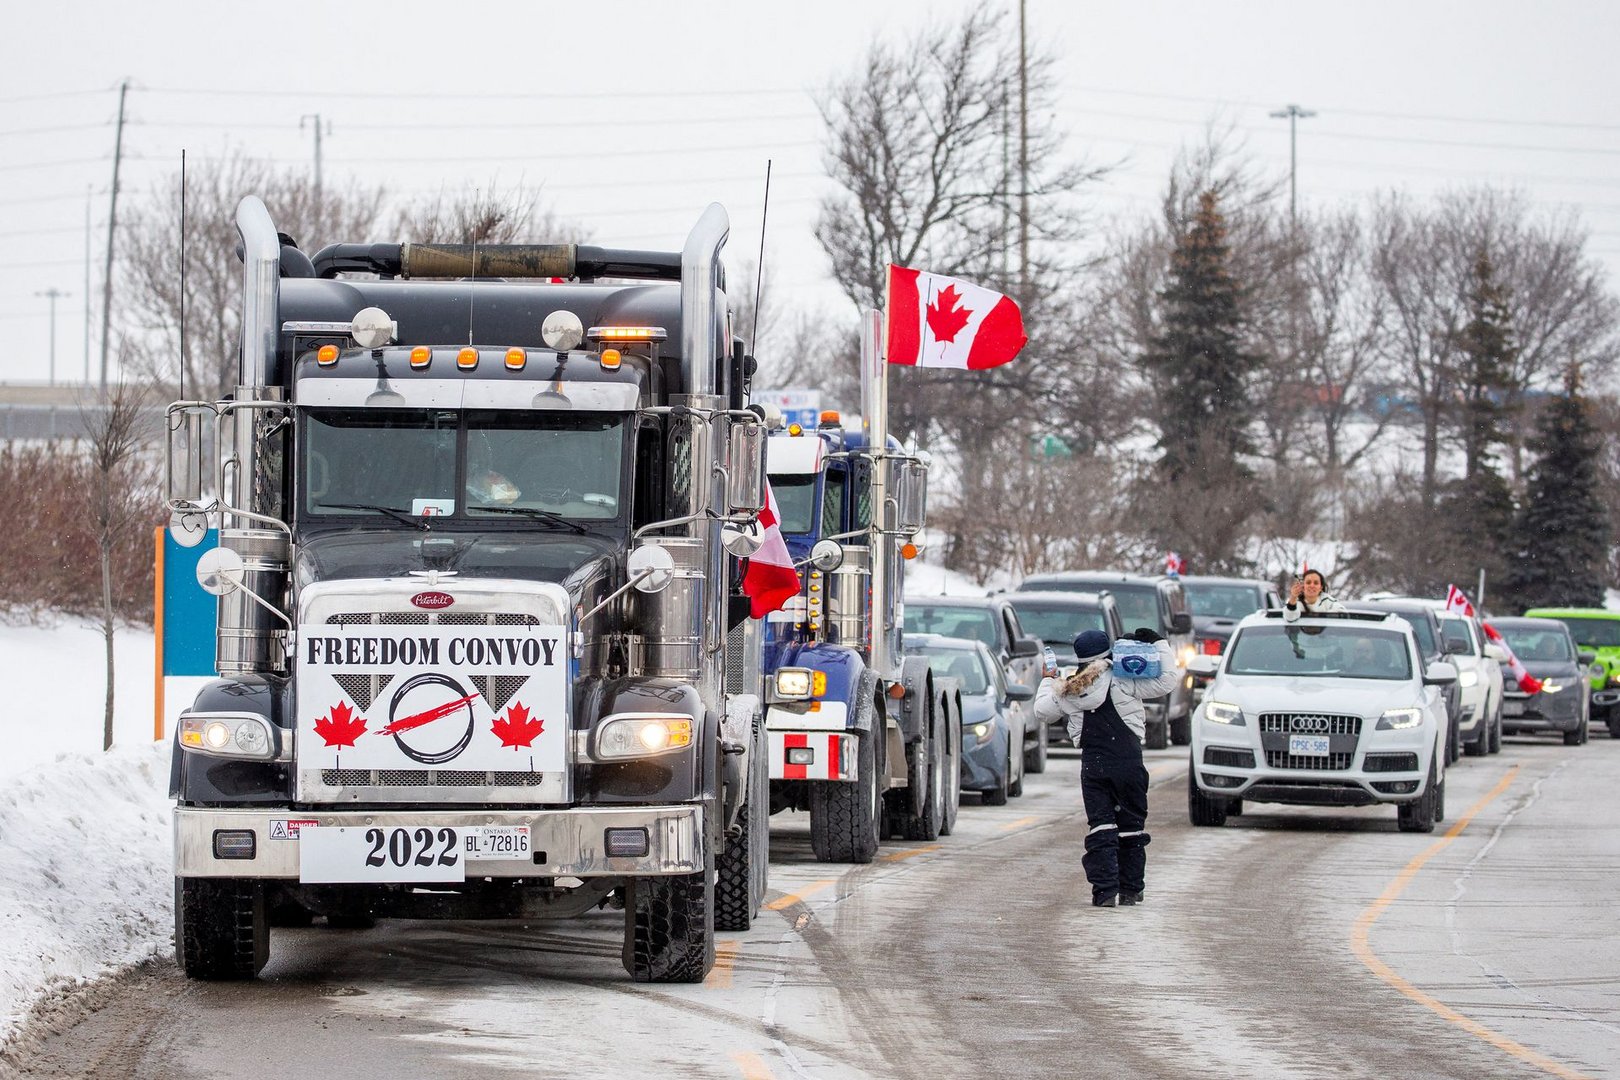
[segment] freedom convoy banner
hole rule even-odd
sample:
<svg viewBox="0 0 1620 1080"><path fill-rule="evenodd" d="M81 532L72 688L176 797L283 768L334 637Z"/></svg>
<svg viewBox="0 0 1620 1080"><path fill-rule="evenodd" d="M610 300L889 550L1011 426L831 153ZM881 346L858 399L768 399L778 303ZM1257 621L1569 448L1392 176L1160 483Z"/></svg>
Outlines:
<svg viewBox="0 0 1620 1080"><path fill-rule="evenodd" d="M568 739L565 634L561 626L335 626L328 624L299 627L298 748L301 769L421 769L561 772L566 768ZM383 676L373 700L373 676Z"/></svg>

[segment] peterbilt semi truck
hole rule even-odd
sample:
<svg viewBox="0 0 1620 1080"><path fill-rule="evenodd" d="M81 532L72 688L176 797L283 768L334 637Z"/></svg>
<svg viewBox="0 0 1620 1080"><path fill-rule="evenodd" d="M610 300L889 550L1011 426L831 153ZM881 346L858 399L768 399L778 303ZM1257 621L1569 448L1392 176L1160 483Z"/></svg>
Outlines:
<svg viewBox="0 0 1620 1080"><path fill-rule="evenodd" d="M800 574L801 593L768 617L765 662L772 811L808 810L813 853L821 861L870 862L884 837L930 841L952 829L959 797L960 700L953 687L935 681L924 658L906 656L902 647L904 572L924 520L927 466L925 456L905 452L886 432L886 389L878 315L867 314L862 333L862 415L859 427L846 427L836 413L823 413L817 430L777 429L767 441L767 467L784 538Z"/></svg>
<svg viewBox="0 0 1620 1080"><path fill-rule="evenodd" d="M241 383L226 402L177 402L168 409L170 533L189 545L216 525L219 545L199 559L198 582L217 595L216 672L178 722L173 767L176 957L193 978L252 978L268 959L271 923L364 923L379 918L561 918L623 907L623 965L637 981L699 982L713 964L715 930L747 928L766 889L769 805L760 681L763 631L736 590L763 497L763 424L746 406L752 360L732 334L721 254L730 227L722 207L709 206L678 253L561 245L336 244L308 256L277 231L263 203L249 196L236 211L243 263Z"/></svg>

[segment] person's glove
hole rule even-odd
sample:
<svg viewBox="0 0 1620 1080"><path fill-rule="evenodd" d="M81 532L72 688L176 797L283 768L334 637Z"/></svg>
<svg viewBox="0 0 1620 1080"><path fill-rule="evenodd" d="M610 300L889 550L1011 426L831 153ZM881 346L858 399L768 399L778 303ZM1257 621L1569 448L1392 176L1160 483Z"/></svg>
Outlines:
<svg viewBox="0 0 1620 1080"><path fill-rule="evenodd" d="M1132 639L1145 644L1153 644L1164 640L1163 636L1149 627L1140 627L1127 636Z"/></svg>

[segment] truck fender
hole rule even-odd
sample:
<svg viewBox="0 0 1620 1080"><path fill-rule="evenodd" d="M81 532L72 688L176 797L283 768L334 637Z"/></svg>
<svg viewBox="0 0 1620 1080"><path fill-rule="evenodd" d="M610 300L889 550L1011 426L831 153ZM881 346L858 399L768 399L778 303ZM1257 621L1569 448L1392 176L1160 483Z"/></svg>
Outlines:
<svg viewBox="0 0 1620 1080"><path fill-rule="evenodd" d="M860 653L850 647L820 642L791 644L778 655L778 667L806 667L822 672L826 677L826 687L821 700L843 702L847 707L848 726L852 730L863 730L870 726L870 720L858 705L878 692L875 675L870 671Z"/></svg>
<svg viewBox="0 0 1620 1080"><path fill-rule="evenodd" d="M903 661L899 683L905 690L904 696L898 699L885 695L884 699L891 719L897 723L906 743L914 743L924 738L934 699L932 674L925 658L912 656Z"/></svg>

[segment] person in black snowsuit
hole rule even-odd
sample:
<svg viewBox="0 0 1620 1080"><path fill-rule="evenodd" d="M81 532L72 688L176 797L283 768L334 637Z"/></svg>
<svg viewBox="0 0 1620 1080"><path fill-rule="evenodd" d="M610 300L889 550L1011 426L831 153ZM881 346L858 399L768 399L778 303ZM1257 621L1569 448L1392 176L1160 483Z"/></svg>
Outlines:
<svg viewBox="0 0 1620 1080"><path fill-rule="evenodd" d="M1081 667L1066 679L1047 678L1042 682L1033 710L1043 724L1064 719L1072 742L1082 751L1082 794L1089 824L1082 864L1092 889L1092 903L1099 908L1138 904L1143 901L1145 888L1145 848L1151 838L1146 831L1148 778L1141 751L1146 715L1142 700L1170 693L1180 675L1169 647L1158 632L1143 626L1130 635L1135 641L1153 644L1159 655L1161 673L1155 677L1129 678L1112 674L1112 643L1103 631L1086 631L1075 638L1074 649Z"/></svg>

